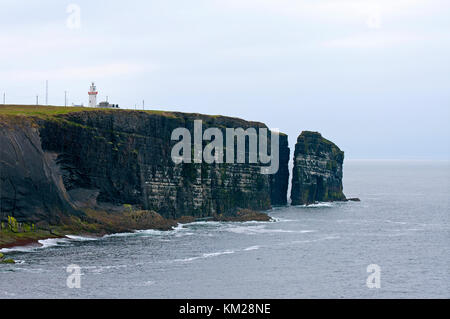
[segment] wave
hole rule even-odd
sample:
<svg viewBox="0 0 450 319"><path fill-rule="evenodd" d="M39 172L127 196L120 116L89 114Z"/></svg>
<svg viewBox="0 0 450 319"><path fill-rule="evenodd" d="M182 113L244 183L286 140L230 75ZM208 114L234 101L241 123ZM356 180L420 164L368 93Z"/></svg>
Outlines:
<svg viewBox="0 0 450 319"><path fill-rule="evenodd" d="M101 237L93 237L74 235L67 235L62 238L51 238L38 240L37 244L33 244L22 246L18 246L7 248L0 249L0 253L21 252L32 252L38 249L50 248L51 247L62 246L70 244L71 242L90 241L95 241L112 237L144 236L152 236L156 235L158 236L172 234L176 233L182 230L187 230L182 224L178 224L174 229L166 231L157 230L153 229L143 230L137 230L133 232L129 232L108 234ZM193 233L187 232L180 236L189 235L193 235Z"/></svg>
<svg viewBox="0 0 450 319"><path fill-rule="evenodd" d="M311 208L329 207L332 207L336 205L335 203L325 202L321 202L319 203L312 204L306 205L300 205L300 207Z"/></svg>
<svg viewBox="0 0 450 319"><path fill-rule="evenodd" d="M179 224L173 229L171 230L162 230L152 229L136 230L132 232L114 233L105 235L101 238L120 237L138 236L149 235L154 235L159 236L164 235L171 234L180 230L183 228L183 225Z"/></svg>
<svg viewBox="0 0 450 319"><path fill-rule="evenodd" d="M189 223L183 224L188 227L191 226L201 225L208 226L218 226L234 224L269 224L280 221L279 220L279 218L273 217L271 217L272 219L268 221L259 221L255 220L243 221L197 221Z"/></svg>
<svg viewBox="0 0 450 319"><path fill-rule="evenodd" d="M173 228L173 230L169 230L169 232L173 231L177 231L185 229L184 225L180 223L178 223L176 227Z"/></svg>
<svg viewBox="0 0 450 319"><path fill-rule="evenodd" d="M180 262L187 262L199 259L203 259L207 258L221 256L221 255L232 254L236 252L233 250L227 250L223 251L210 253L205 253L199 256L191 257L180 259L176 259L173 261Z"/></svg>
<svg viewBox="0 0 450 319"><path fill-rule="evenodd" d="M37 247L40 248L45 248L57 246L63 244L65 244L69 242L69 239L65 238L48 238L50 239L38 240L38 243L42 245L41 247Z"/></svg>
<svg viewBox="0 0 450 319"><path fill-rule="evenodd" d="M261 248L261 246L255 245L256 246L251 246L244 249L242 250L247 251L257 250Z"/></svg>
<svg viewBox="0 0 450 319"><path fill-rule="evenodd" d="M6 248L0 249L0 253L20 252L29 252L34 250L40 246L32 245L28 245L26 246L19 246L8 248Z"/></svg>
<svg viewBox="0 0 450 319"><path fill-rule="evenodd" d="M24 253L36 251L37 250L56 246L69 243L71 239L67 238L48 238L50 239L46 239L38 240L37 243L39 244L33 244L22 246L17 246L9 248L4 248L0 250L1 253L20 252Z"/></svg>
<svg viewBox="0 0 450 319"><path fill-rule="evenodd" d="M244 226L230 227L224 230L239 234L243 234L250 235L268 233L306 233L317 232L314 230L296 230L274 229L269 229L264 225L260 225L256 226L250 226L242 227Z"/></svg>
<svg viewBox="0 0 450 319"><path fill-rule="evenodd" d="M275 221L273 222L295 222L299 220L297 220L289 219L277 217L273 217L271 218Z"/></svg>
<svg viewBox="0 0 450 319"><path fill-rule="evenodd" d="M99 237L89 237L74 235L66 235L66 237L72 240L79 241L93 241L98 240L101 238Z"/></svg>
<svg viewBox="0 0 450 319"><path fill-rule="evenodd" d="M405 225L408 223L406 222L395 221L389 220L385 220L386 222L391 223L403 225Z"/></svg>
<svg viewBox="0 0 450 319"><path fill-rule="evenodd" d="M221 252L207 253L203 254L204 259L205 258L218 256L226 254L231 254L235 252L232 250L228 250Z"/></svg>
<svg viewBox="0 0 450 319"><path fill-rule="evenodd" d="M97 266L88 266L82 267L83 269L88 270L92 273L96 274L100 274L104 272L104 270L117 269L122 269L130 267L130 265L122 264L118 264L120 265L115 265Z"/></svg>
<svg viewBox="0 0 450 319"><path fill-rule="evenodd" d="M39 249L44 249L58 246L62 246L69 245L73 242L88 241L95 241L101 239L106 236L100 237L92 237L73 235L67 235L62 238L51 238L38 240L36 244L32 244L23 246L17 246L9 248L0 249L1 254L2 253L19 252L26 253L35 251Z"/></svg>
<svg viewBox="0 0 450 319"><path fill-rule="evenodd" d="M186 230L186 229L183 224L178 223L177 226L170 230L145 229L141 230L136 230L132 232L116 233L104 235L102 238L117 237L139 236L146 235L154 235L158 236L165 235L169 235L173 234L182 230Z"/></svg>
<svg viewBox="0 0 450 319"><path fill-rule="evenodd" d="M158 236L168 234L168 231L165 231L150 229L146 230L138 230L131 234L136 235L154 235ZM173 229L172 231L174 231ZM169 232L171 232L170 230Z"/></svg>
<svg viewBox="0 0 450 319"><path fill-rule="evenodd" d="M21 246L1 249L0 252L5 253L15 252L24 253L36 251L38 249L44 249L53 247L75 245L80 242L97 241L117 237L139 236L146 237L150 237L154 236L161 239L165 239L169 241L176 238L187 236L208 236L213 237L215 232L229 232L239 234L251 235L260 234L293 233L299 234L316 232L316 230L311 230L307 229L301 230L293 230L278 228L272 228L268 225L278 222L291 222L291 219L275 218L274 221L264 222L257 221L237 222L205 221L200 221L184 224L179 224L171 230L165 231L152 229L142 230L138 230L131 232L107 234L101 237L95 237L76 235L68 235L62 238L52 238L39 240L37 243L26 246ZM208 257L223 254L221 253L213 253L190 258L196 259ZM254 250L259 249L259 246L253 246L244 250ZM194 227L196 226L206 226L204 227Z"/></svg>
<svg viewBox="0 0 450 319"><path fill-rule="evenodd" d="M192 222L184 224L182 225L189 226L201 225L212 226L216 226L224 224L224 222L214 221L194 221L196 222Z"/></svg>
<svg viewBox="0 0 450 319"><path fill-rule="evenodd" d="M106 238L115 237L125 237L132 236L138 234L135 232L126 232L122 233L116 233L104 235L105 236L101 237L102 239Z"/></svg>

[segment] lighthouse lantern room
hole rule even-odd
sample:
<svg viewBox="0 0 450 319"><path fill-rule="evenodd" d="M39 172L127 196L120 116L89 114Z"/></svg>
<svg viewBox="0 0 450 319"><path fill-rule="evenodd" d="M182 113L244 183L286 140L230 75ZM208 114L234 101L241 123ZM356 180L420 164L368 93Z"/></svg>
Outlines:
<svg viewBox="0 0 450 319"><path fill-rule="evenodd" d="M89 102L88 106L91 107L96 107L97 105L97 97L98 93L95 85L93 81L90 87L90 91L88 92L89 98Z"/></svg>

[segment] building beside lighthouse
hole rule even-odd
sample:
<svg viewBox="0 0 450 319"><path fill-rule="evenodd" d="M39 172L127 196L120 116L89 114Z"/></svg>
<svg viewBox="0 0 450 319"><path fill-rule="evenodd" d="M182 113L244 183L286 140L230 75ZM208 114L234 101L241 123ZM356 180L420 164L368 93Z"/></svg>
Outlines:
<svg viewBox="0 0 450 319"><path fill-rule="evenodd" d="M96 107L97 105L97 97L98 93L95 85L93 81L90 87L90 91L88 92L89 100L88 106L91 107Z"/></svg>
<svg viewBox="0 0 450 319"><path fill-rule="evenodd" d="M102 102L100 102L97 106L97 99L98 91L93 81L90 87L90 89L88 93L89 98L89 102L88 106L90 107L109 108L119 108L119 105L117 104L110 104L107 100Z"/></svg>

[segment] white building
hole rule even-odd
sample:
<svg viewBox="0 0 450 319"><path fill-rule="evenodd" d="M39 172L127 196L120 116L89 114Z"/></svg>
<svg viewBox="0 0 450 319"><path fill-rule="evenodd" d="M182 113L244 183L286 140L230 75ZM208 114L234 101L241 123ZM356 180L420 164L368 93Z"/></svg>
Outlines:
<svg viewBox="0 0 450 319"><path fill-rule="evenodd" d="M104 102L100 102L98 106L100 108L119 108L118 104L111 104L107 101L102 101Z"/></svg>
<svg viewBox="0 0 450 319"><path fill-rule="evenodd" d="M89 98L89 102L88 106L91 107L96 107L97 105L97 97L98 93L95 85L93 81L90 87L90 91L88 92Z"/></svg>

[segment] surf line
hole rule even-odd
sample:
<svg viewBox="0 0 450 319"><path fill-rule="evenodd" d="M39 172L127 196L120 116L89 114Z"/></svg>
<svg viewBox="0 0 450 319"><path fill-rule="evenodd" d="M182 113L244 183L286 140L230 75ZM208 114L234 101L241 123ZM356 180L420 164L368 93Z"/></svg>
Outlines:
<svg viewBox="0 0 450 319"><path fill-rule="evenodd" d="M197 306L188 304L180 306L179 313L182 314L204 314L208 317L211 315L214 308L214 306L203 306L199 305Z"/></svg>

